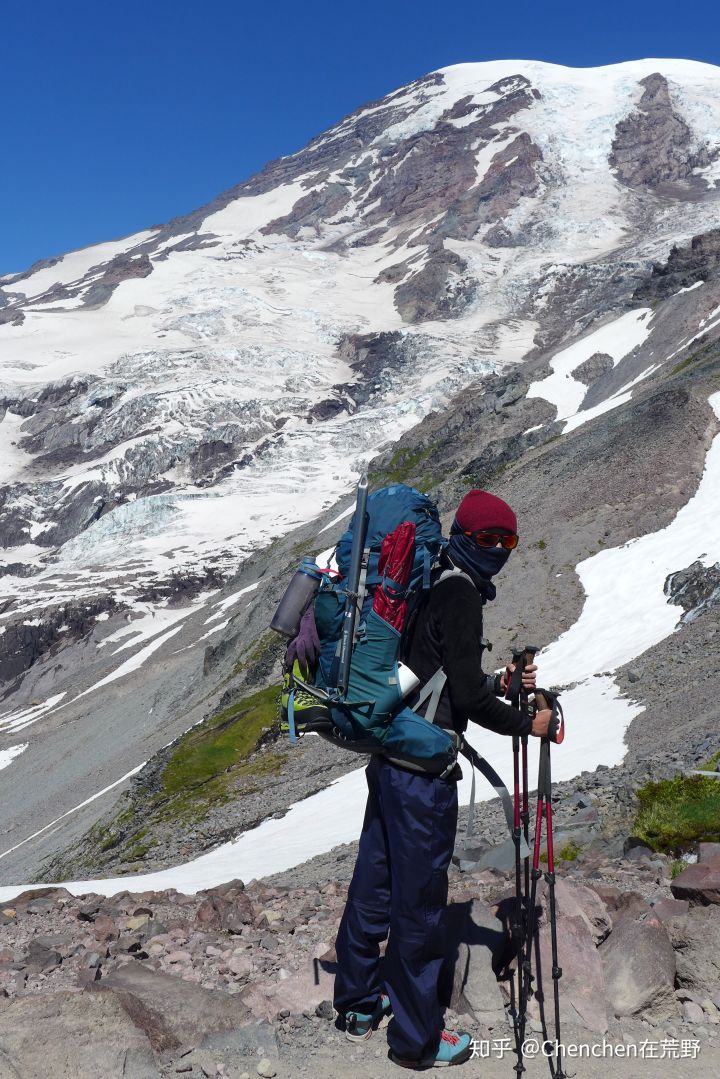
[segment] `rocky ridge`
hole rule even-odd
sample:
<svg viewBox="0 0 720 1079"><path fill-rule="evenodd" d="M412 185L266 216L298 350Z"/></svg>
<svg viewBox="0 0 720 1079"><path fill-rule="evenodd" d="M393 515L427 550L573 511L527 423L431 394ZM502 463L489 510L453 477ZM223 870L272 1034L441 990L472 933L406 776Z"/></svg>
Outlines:
<svg viewBox="0 0 720 1079"><path fill-rule="evenodd" d="M0 990L6 998L0 1021L6 1061L30 1077L42 1074L42 1055L50 1051L81 1079L101 1066L105 1075L171 1076L320 1075L330 1074L389 1075L381 1030L366 1050L349 1052L331 1008L334 940L345 899L349 852L339 851L285 881L231 882L191 897L172 891L74 897L60 887L27 892L4 905L0 917ZM563 1028L566 1039L589 1044L605 1037L622 1043L669 1039L698 1045L702 1066L708 1068L720 1045L720 1004L716 940L720 931L720 846L701 846L699 863L672 877L668 860L615 834L625 853L610 854L613 843L559 862L557 890ZM512 873L495 870L453 870L449 894L447 962L441 984L449 1020L470 1029L477 1040L511 1037L510 1004ZM614 778L600 772L595 794L574 793L571 811L586 829ZM542 883L538 895L542 971L549 965L546 894ZM82 1013L82 1043L57 1043L59 1027L77 1024ZM543 1022L536 994L530 1002L529 1033L541 1033ZM682 883L702 866L705 873L703 889ZM31 1035L41 1014L45 1033L38 1044ZM487 1074L474 1060L465 1067L468 1076Z"/></svg>

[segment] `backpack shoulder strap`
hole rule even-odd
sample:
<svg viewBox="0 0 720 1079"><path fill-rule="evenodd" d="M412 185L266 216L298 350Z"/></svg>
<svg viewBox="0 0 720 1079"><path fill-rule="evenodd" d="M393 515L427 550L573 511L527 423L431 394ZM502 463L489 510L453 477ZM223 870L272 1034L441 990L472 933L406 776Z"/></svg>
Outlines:
<svg viewBox="0 0 720 1079"><path fill-rule="evenodd" d="M475 587L472 577L469 574L457 567L448 568L443 571L433 584L436 585L445 580L455 577L461 577L467 580Z"/></svg>
<svg viewBox="0 0 720 1079"><path fill-rule="evenodd" d="M428 722L433 723L435 718L440 699L447 680L446 673L441 666L425 684L420 691L416 702L413 708L414 711L424 704L427 699L429 703L426 711L424 717Z"/></svg>

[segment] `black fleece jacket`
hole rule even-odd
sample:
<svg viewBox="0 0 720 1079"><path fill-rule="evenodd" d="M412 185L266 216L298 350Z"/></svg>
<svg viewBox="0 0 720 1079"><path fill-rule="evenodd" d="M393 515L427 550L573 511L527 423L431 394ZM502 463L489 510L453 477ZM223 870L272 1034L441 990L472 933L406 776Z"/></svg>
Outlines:
<svg viewBox="0 0 720 1079"><path fill-rule="evenodd" d="M447 682L439 703L434 722L463 734L471 720L497 733L508 735L530 734L531 719L523 716L519 710L504 703L495 695L500 692L499 680L482 672L483 632L482 599L474 584L466 577L456 574L435 583L422 603L412 629L410 646L405 661L420 679L421 686L442 666L447 676ZM407 703L414 704L416 696Z"/></svg>

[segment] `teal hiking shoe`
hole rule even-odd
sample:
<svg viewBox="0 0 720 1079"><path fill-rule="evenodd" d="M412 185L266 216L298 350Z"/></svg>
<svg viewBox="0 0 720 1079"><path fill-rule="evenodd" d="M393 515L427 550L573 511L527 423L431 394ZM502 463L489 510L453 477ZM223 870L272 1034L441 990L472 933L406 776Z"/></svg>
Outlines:
<svg viewBox="0 0 720 1079"><path fill-rule="evenodd" d="M472 1056L472 1039L470 1034L453 1032L443 1029L437 1051L434 1056L420 1059L408 1059L399 1057L390 1049L389 1058L396 1064L405 1068L417 1070L424 1070L434 1067L441 1067L458 1065L466 1062Z"/></svg>
<svg viewBox="0 0 720 1079"><path fill-rule="evenodd" d="M389 997L385 994L381 994L380 1000L371 1014L352 1011L345 1013L346 1035L347 1039L354 1042L367 1040L378 1026L383 1018L393 1013Z"/></svg>

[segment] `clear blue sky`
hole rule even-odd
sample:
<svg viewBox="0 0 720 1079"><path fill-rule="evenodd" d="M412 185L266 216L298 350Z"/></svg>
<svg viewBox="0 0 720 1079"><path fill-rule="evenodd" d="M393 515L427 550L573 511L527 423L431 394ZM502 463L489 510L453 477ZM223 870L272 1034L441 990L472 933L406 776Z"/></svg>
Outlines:
<svg viewBox="0 0 720 1079"><path fill-rule="evenodd" d="M720 64L720 5L710 0L682 3L659 0L605 0L484 2L480 0L320 0L36 0L26 3L4 3L0 25L0 273L22 269L37 259L141 229L190 210L259 169L269 159L293 151L353 109L433 69L453 63L499 58L531 58L578 66L591 66L644 57L684 57Z"/></svg>

